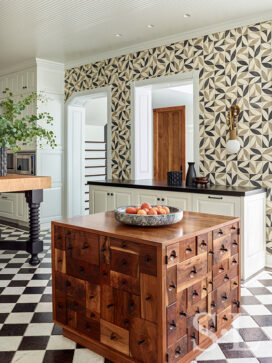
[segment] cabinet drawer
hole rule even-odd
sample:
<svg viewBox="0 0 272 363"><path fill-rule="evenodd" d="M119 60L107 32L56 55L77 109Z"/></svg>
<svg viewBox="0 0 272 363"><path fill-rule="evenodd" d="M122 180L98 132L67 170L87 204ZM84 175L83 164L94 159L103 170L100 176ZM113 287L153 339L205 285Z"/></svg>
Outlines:
<svg viewBox="0 0 272 363"><path fill-rule="evenodd" d="M100 342L126 355L129 355L129 332L126 330L110 323L101 319L100 326Z"/></svg>
<svg viewBox="0 0 272 363"><path fill-rule="evenodd" d="M189 352L197 348L197 346L199 343L199 334L198 327L195 327L194 321L195 317L193 316L187 319L187 330L188 334L187 341L187 348L188 352Z"/></svg>
<svg viewBox="0 0 272 363"><path fill-rule="evenodd" d="M114 238L110 238L110 246L112 247L116 247L128 252L132 252L139 253L140 248L139 244L130 241Z"/></svg>
<svg viewBox="0 0 272 363"><path fill-rule="evenodd" d="M158 304L157 295L158 288L157 283L157 278L151 275L141 274L140 277L141 302L141 318L151 321L156 322L157 320L157 308Z"/></svg>
<svg viewBox="0 0 272 363"><path fill-rule="evenodd" d="M232 233L234 234L231 234L231 256L238 254L239 250L239 242L238 235L236 233Z"/></svg>
<svg viewBox="0 0 272 363"><path fill-rule="evenodd" d="M200 300L201 300L202 296L202 281L199 282L191 286L187 289L187 293L188 301L187 306L188 306L192 305L196 303Z"/></svg>
<svg viewBox="0 0 272 363"><path fill-rule="evenodd" d="M186 329L187 309L187 289L185 289L177 294L177 323L178 321L177 328L177 338L183 337L186 333Z"/></svg>
<svg viewBox="0 0 272 363"><path fill-rule="evenodd" d="M196 282L204 277L207 272L207 258L206 254L202 254L194 257L179 264L178 263L177 280L177 289L183 289L189 287L191 284Z"/></svg>
<svg viewBox="0 0 272 363"><path fill-rule="evenodd" d="M54 227L54 242L55 248L65 250L65 241L66 235L70 234L72 232L68 231L67 233L67 229L64 228L56 225Z"/></svg>
<svg viewBox="0 0 272 363"><path fill-rule="evenodd" d="M96 285L86 282L86 315L91 318L95 319L99 319L100 317L100 285Z"/></svg>
<svg viewBox="0 0 272 363"><path fill-rule="evenodd" d="M207 299L207 310L209 314L215 314L217 310L217 290L215 290L208 294Z"/></svg>
<svg viewBox="0 0 272 363"><path fill-rule="evenodd" d="M225 283L226 283L231 280L230 279L230 278L228 274L228 270L227 273L222 273L216 276L213 280L213 289L215 290Z"/></svg>
<svg viewBox="0 0 272 363"><path fill-rule="evenodd" d="M68 297L72 297L83 301L85 300L85 281L75 278L71 276L66 275L66 283L65 281L66 289L66 294Z"/></svg>
<svg viewBox="0 0 272 363"><path fill-rule="evenodd" d="M171 245L166 248L167 260L168 265L167 266L168 268L178 263L179 261L179 243L176 243Z"/></svg>
<svg viewBox="0 0 272 363"><path fill-rule="evenodd" d="M239 259L239 255L237 255L239 254L235 255L231 257L230 257L229 262L229 266L230 270L232 268L237 268L238 271Z"/></svg>
<svg viewBox="0 0 272 363"><path fill-rule="evenodd" d="M124 274L130 275L134 277L138 277L139 275L139 255L133 252L126 252L119 249L111 248L111 254L110 269Z"/></svg>
<svg viewBox="0 0 272 363"><path fill-rule="evenodd" d="M177 339L177 308L176 303L173 303L173 304L167 307L167 346L169 347L175 343Z"/></svg>
<svg viewBox="0 0 272 363"><path fill-rule="evenodd" d="M187 310L187 317L191 317L195 315L195 314L199 314L207 311L207 298L205 297L196 303L192 305L188 305Z"/></svg>
<svg viewBox="0 0 272 363"><path fill-rule="evenodd" d="M219 332L223 329L224 329L228 328L231 323L232 319L231 314L231 306L228 306L228 307L218 314L217 315L217 329Z"/></svg>
<svg viewBox="0 0 272 363"><path fill-rule="evenodd" d="M206 234L204 234L197 236L197 254L206 253L207 253L208 249L208 233Z"/></svg>
<svg viewBox="0 0 272 363"><path fill-rule="evenodd" d="M215 240L219 238L223 238L221 237L226 236L230 234L234 225L230 224L232 225L223 226L225 227L218 228L213 231L213 240ZM236 225L235 226L236 228Z"/></svg>
<svg viewBox="0 0 272 363"><path fill-rule="evenodd" d="M157 276L157 251L156 247L147 245L141 245L140 248L140 271L141 273L150 274L156 276Z"/></svg>
<svg viewBox="0 0 272 363"><path fill-rule="evenodd" d="M130 292L134 294L139 295L140 293L140 282L139 278L135 278L131 276L123 274L118 272L112 271L110 271L110 285L115 288Z"/></svg>
<svg viewBox="0 0 272 363"><path fill-rule="evenodd" d="M231 280L231 290L236 289L239 285L239 277L237 276L232 279Z"/></svg>
<svg viewBox="0 0 272 363"><path fill-rule="evenodd" d="M98 265L99 263L99 244L98 235L91 233L79 231L73 231L70 235L66 237L66 243L67 257L85 261L89 263L89 264L93 264Z"/></svg>
<svg viewBox="0 0 272 363"><path fill-rule="evenodd" d="M175 265L168 269L167 270L166 283L167 289L167 293L166 297L167 301L166 300L166 305L169 305L176 301L177 297L177 266Z"/></svg>
<svg viewBox="0 0 272 363"><path fill-rule="evenodd" d="M136 318L132 318L130 326L130 349L132 357L138 362L153 363L158 361L157 356L158 349L157 344L157 328L156 324L147 321L142 319Z"/></svg>
<svg viewBox="0 0 272 363"><path fill-rule="evenodd" d="M101 318L110 322L114 323L115 313L115 302L113 289L111 286L103 285L101 287Z"/></svg>
<svg viewBox="0 0 272 363"><path fill-rule="evenodd" d="M98 320L88 318L85 316L81 314L79 314L77 320L77 328L81 333L85 335L89 338L94 339L98 341L100 340L100 324Z"/></svg>
<svg viewBox="0 0 272 363"><path fill-rule="evenodd" d="M213 276L214 278L219 275L222 274L224 274L228 272L229 266L229 259L226 259L222 261L218 264L214 266L213 267Z"/></svg>
<svg viewBox="0 0 272 363"><path fill-rule="evenodd" d="M196 255L196 238L194 237L187 240L183 241L180 242L179 255L179 261L181 262L190 258Z"/></svg>
<svg viewBox="0 0 272 363"><path fill-rule="evenodd" d="M230 252L231 244L231 238L230 234L219 239L213 241L213 264L217 264L221 261L231 256L231 250Z"/></svg>
<svg viewBox="0 0 272 363"><path fill-rule="evenodd" d="M115 312L114 323L119 326L125 329L129 329L129 324L131 316L132 317L140 317L140 297L135 295L133 295L127 292L114 289L114 294Z"/></svg>
<svg viewBox="0 0 272 363"><path fill-rule="evenodd" d="M187 335L185 335L174 344L170 347L168 349L169 362L172 363L179 362L180 359L187 354Z"/></svg>
<svg viewBox="0 0 272 363"><path fill-rule="evenodd" d="M216 325L213 319L210 315L204 315L200 317L198 321L199 325L199 344L202 344L205 340L210 339L211 341L216 330Z"/></svg>
<svg viewBox="0 0 272 363"><path fill-rule="evenodd" d="M66 254L65 250L57 249L56 248L54 252L55 254L55 271L58 271L65 274L66 272Z"/></svg>
<svg viewBox="0 0 272 363"><path fill-rule="evenodd" d="M55 317L57 321L63 324L66 324L67 320L66 313L66 301L65 297L56 297L54 303L55 313Z"/></svg>
<svg viewBox="0 0 272 363"><path fill-rule="evenodd" d="M239 290L238 288L235 289L231 290L230 296L231 306L231 311L234 315L239 313L240 311Z"/></svg>
<svg viewBox="0 0 272 363"><path fill-rule="evenodd" d="M230 281L228 281L228 282L221 286L216 290L216 298L217 312L218 312L226 308L226 306L230 304Z"/></svg>
<svg viewBox="0 0 272 363"><path fill-rule="evenodd" d="M67 258L67 266L66 266L68 274L80 279L82 279L92 282L90 283L98 284L100 281L100 270L98 265L90 264L85 261L81 260L77 260L72 258Z"/></svg>

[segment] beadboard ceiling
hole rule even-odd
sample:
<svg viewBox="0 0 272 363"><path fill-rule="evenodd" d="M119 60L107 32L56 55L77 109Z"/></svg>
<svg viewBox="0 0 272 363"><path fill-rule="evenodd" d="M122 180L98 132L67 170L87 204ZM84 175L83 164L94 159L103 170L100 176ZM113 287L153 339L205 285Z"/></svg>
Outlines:
<svg viewBox="0 0 272 363"><path fill-rule="evenodd" d="M139 50L154 45L159 45L172 39L197 32L207 33L220 30L220 25L223 30L251 21L267 20L272 17L272 0L136 0L0 0L0 72L19 63L25 63L36 57L62 62L68 65L90 61L124 53L128 50ZM191 14L190 18L183 18L186 13ZM148 29L147 24L153 24L154 28ZM121 33L122 37L116 37L115 33Z"/></svg>

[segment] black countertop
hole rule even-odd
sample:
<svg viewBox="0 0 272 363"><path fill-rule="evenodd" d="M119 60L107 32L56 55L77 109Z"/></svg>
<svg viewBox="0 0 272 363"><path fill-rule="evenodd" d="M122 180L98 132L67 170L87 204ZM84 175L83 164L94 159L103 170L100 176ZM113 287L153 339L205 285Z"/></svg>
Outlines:
<svg viewBox="0 0 272 363"><path fill-rule="evenodd" d="M92 185L109 186L116 187L133 188L146 189L159 190L172 191L193 193L208 194L220 195L237 196L247 196L266 192L266 190L262 188L252 187L244 187L212 185L207 185L207 187L186 186L184 183L182 186L169 186L166 181L163 180L161 181L149 179L143 180L132 180L124 181L114 180L88 181L87 184Z"/></svg>

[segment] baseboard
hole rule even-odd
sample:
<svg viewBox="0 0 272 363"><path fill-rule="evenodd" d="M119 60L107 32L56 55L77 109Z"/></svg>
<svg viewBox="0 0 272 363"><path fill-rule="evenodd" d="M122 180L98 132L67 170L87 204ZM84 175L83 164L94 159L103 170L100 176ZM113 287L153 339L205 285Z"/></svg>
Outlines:
<svg viewBox="0 0 272 363"><path fill-rule="evenodd" d="M272 255L266 255L266 267L272 268Z"/></svg>
<svg viewBox="0 0 272 363"><path fill-rule="evenodd" d="M28 231L29 231L29 227L25 225L20 224L16 222L4 219L0 219L0 224L6 225L12 227L23 230Z"/></svg>

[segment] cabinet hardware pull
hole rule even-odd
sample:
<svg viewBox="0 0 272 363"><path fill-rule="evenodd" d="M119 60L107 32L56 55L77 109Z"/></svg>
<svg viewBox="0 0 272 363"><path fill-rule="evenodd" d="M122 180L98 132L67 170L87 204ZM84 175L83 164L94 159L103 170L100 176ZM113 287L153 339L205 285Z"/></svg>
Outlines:
<svg viewBox="0 0 272 363"><path fill-rule="evenodd" d="M82 247L83 251L84 249L88 249L89 245L85 244L87 245L83 245Z"/></svg>
<svg viewBox="0 0 272 363"><path fill-rule="evenodd" d="M92 295L88 298L90 299L94 299L94 295Z"/></svg>
<svg viewBox="0 0 272 363"><path fill-rule="evenodd" d="M220 267L219 270L219 272L223 272L224 271L224 267Z"/></svg>
<svg viewBox="0 0 272 363"><path fill-rule="evenodd" d="M223 320L228 321L228 319L225 315L223 318Z"/></svg>
<svg viewBox="0 0 272 363"><path fill-rule="evenodd" d="M223 253L228 251L228 249L223 246L225 245L222 245L220 249L221 252Z"/></svg>
<svg viewBox="0 0 272 363"><path fill-rule="evenodd" d="M216 306L215 302L212 302L211 305L211 307L216 307Z"/></svg>
<svg viewBox="0 0 272 363"><path fill-rule="evenodd" d="M115 194L113 193L109 194L112 196Z"/></svg>
<svg viewBox="0 0 272 363"><path fill-rule="evenodd" d="M194 340L196 340L196 336L193 334L192 336L191 334L191 339Z"/></svg>
<svg viewBox="0 0 272 363"><path fill-rule="evenodd" d="M229 279L230 278L226 275L224 278L224 281L228 281Z"/></svg>
<svg viewBox="0 0 272 363"><path fill-rule="evenodd" d="M110 196L110 193L108 191L107 196Z"/></svg>
<svg viewBox="0 0 272 363"><path fill-rule="evenodd" d="M144 257L144 262L150 262L152 260L151 256L148 256L148 255Z"/></svg>
<svg viewBox="0 0 272 363"><path fill-rule="evenodd" d="M191 271L190 274L190 278L194 278L197 273L196 269L195 269Z"/></svg>
<svg viewBox="0 0 272 363"><path fill-rule="evenodd" d="M162 198L162 201L165 201L165 198Z"/></svg>
<svg viewBox="0 0 272 363"><path fill-rule="evenodd" d="M175 250L173 250L170 255L170 259L173 259L177 258L177 255Z"/></svg>
<svg viewBox="0 0 272 363"><path fill-rule="evenodd" d="M181 353L181 348L179 347L177 347L175 351L175 357L178 357Z"/></svg>
<svg viewBox="0 0 272 363"><path fill-rule="evenodd" d="M198 292L196 290L192 292L194 293L191 295L195 296L199 296Z"/></svg>
<svg viewBox="0 0 272 363"><path fill-rule="evenodd" d="M175 328L176 328L176 324L173 320L170 324L170 325L169 329L172 330Z"/></svg>
<svg viewBox="0 0 272 363"><path fill-rule="evenodd" d="M160 198L157 198L157 201L160 201Z"/></svg>
<svg viewBox="0 0 272 363"><path fill-rule="evenodd" d="M27 89L27 86L23 86L22 89Z"/></svg>
<svg viewBox="0 0 272 363"><path fill-rule="evenodd" d="M216 197L208 196L209 200L210 199L222 200L224 198L222 197Z"/></svg>
<svg viewBox="0 0 272 363"><path fill-rule="evenodd" d="M234 241L233 244L233 246L238 246L238 245L237 241Z"/></svg>
<svg viewBox="0 0 272 363"><path fill-rule="evenodd" d="M215 329L215 325L212 323L210 326L211 329Z"/></svg>
<svg viewBox="0 0 272 363"><path fill-rule="evenodd" d="M145 339L141 339L143 340L138 341L138 345L140 345L144 343L145 341Z"/></svg>
<svg viewBox="0 0 272 363"><path fill-rule="evenodd" d="M209 251L209 255L214 255L214 252L213 251Z"/></svg>
<svg viewBox="0 0 272 363"><path fill-rule="evenodd" d="M233 301L233 303L235 306L236 304L238 308L240 306L240 302L238 301Z"/></svg>
<svg viewBox="0 0 272 363"><path fill-rule="evenodd" d="M127 261L126 260L122 260L122 264L121 262L122 266L126 266L127 265Z"/></svg>
<svg viewBox="0 0 272 363"><path fill-rule="evenodd" d="M180 312L180 316L182 316L186 317L188 315L184 312Z"/></svg>
<svg viewBox="0 0 272 363"><path fill-rule="evenodd" d="M212 285L214 283L212 281L208 281L210 282L208 283Z"/></svg>
<svg viewBox="0 0 272 363"><path fill-rule="evenodd" d="M58 259L57 263L58 261L58 263L62 263L62 259Z"/></svg>
<svg viewBox="0 0 272 363"><path fill-rule="evenodd" d="M236 228L237 227L233 226L232 225L231 230L236 230Z"/></svg>
<svg viewBox="0 0 272 363"><path fill-rule="evenodd" d="M102 274L105 278L107 276L107 272L104 271Z"/></svg>
<svg viewBox="0 0 272 363"><path fill-rule="evenodd" d="M112 303L110 304L109 304L105 307L110 308L114 306L114 304Z"/></svg>
<svg viewBox="0 0 272 363"><path fill-rule="evenodd" d="M222 301L224 301L228 299L229 298L225 295L224 295L222 296L221 297Z"/></svg>
<svg viewBox="0 0 272 363"><path fill-rule="evenodd" d="M151 296L149 296L144 299L147 301L151 300Z"/></svg>
<svg viewBox="0 0 272 363"><path fill-rule="evenodd" d="M7 93L5 92L7 91L2 91L3 94Z"/></svg>
<svg viewBox="0 0 272 363"><path fill-rule="evenodd" d="M207 246L207 243L203 240L200 245L201 248L203 248Z"/></svg>
<svg viewBox="0 0 272 363"><path fill-rule="evenodd" d="M62 309L63 306L59 303L58 306L59 309Z"/></svg>
<svg viewBox="0 0 272 363"><path fill-rule="evenodd" d="M126 285L126 280L122 280L121 285L124 286Z"/></svg>
<svg viewBox="0 0 272 363"><path fill-rule="evenodd" d="M221 229L218 231L218 235L223 235L223 231Z"/></svg>
<svg viewBox="0 0 272 363"><path fill-rule="evenodd" d="M202 288L204 289L202 290L207 291L207 288L205 287Z"/></svg>
<svg viewBox="0 0 272 363"><path fill-rule="evenodd" d="M169 291L171 291L171 290L176 288L176 285L175 284L171 284L170 286L169 284Z"/></svg>
<svg viewBox="0 0 272 363"><path fill-rule="evenodd" d="M126 248L127 246L125 242L122 242L121 247L122 248Z"/></svg>
<svg viewBox="0 0 272 363"><path fill-rule="evenodd" d="M94 313L90 313L90 317L93 318L95 317L95 314Z"/></svg>
<svg viewBox="0 0 272 363"><path fill-rule="evenodd" d="M85 271L83 267L80 267L79 272L81 274L83 274Z"/></svg>
<svg viewBox="0 0 272 363"><path fill-rule="evenodd" d="M237 260L236 262L235 258L232 262L233 265L237 264Z"/></svg>
<svg viewBox="0 0 272 363"><path fill-rule="evenodd" d="M117 340L117 338L115 334L113 332L110 337L111 340Z"/></svg>
<svg viewBox="0 0 272 363"><path fill-rule="evenodd" d="M188 253L192 252L192 248L188 248L190 247L186 248L185 252Z"/></svg>
<svg viewBox="0 0 272 363"><path fill-rule="evenodd" d="M130 308L133 308L134 307L134 303L132 302L130 302L129 305Z"/></svg>
<svg viewBox="0 0 272 363"><path fill-rule="evenodd" d="M238 285L238 284L235 280L233 284L236 286Z"/></svg>
<svg viewBox="0 0 272 363"><path fill-rule="evenodd" d="M4 199L8 199L8 197L6 196L1 196L3 200Z"/></svg>

